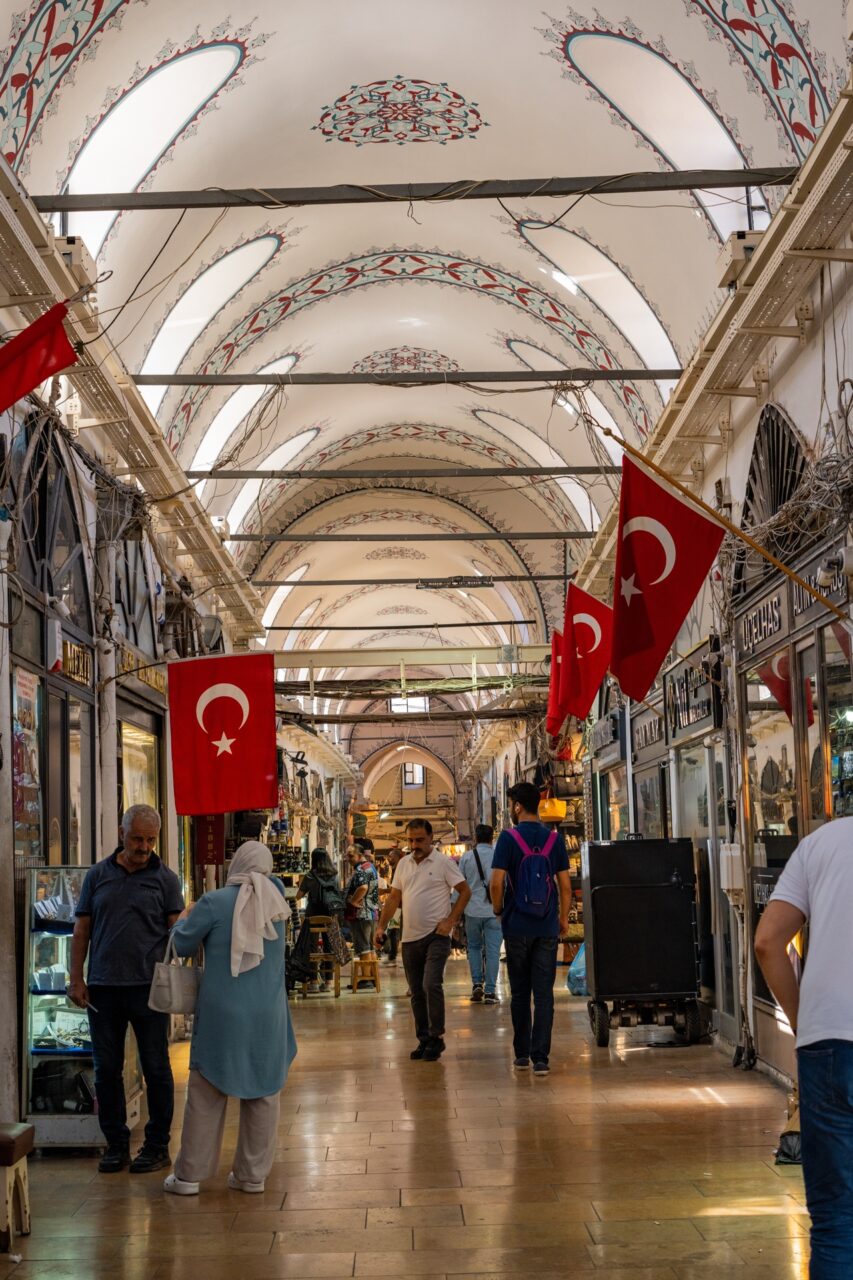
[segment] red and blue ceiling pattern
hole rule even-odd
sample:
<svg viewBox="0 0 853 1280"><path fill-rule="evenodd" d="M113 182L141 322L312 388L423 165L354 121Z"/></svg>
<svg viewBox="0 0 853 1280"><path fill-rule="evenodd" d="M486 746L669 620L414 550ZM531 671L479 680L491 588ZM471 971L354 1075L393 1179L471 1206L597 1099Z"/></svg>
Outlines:
<svg viewBox="0 0 853 1280"><path fill-rule="evenodd" d="M357 373L387 374L437 372L452 372L459 371L460 367L457 362L435 349L401 346L371 353L358 360L353 366L352 372Z"/></svg>
<svg viewBox="0 0 853 1280"><path fill-rule="evenodd" d="M441 144L475 137L486 124L476 103L470 102L446 84L398 76L392 79L378 80L365 85L354 85L332 104L324 107L319 121L314 127L328 141L338 141L356 145L389 143L400 145L415 142L437 142Z"/></svg>
<svg viewBox="0 0 853 1280"><path fill-rule="evenodd" d="M13 33L14 40L0 75L0 150L9 164L17 169L59 82L72 70L82 56L90 52L94 43L104 30L128 4L130 0L42 0Z"/></svg>
<svg viewBox="0 0 853 1280"><path fill-rule="evenodd" d="M549 327L566 341L586 365L605 370L619 369L620 362L596 334L579 322L565 304L531 283L500 268L471 259L430 251L396 249L374 252L341 262L296 281L274 294L231 329L204 364L202 374L226 373L261 337L270 333L278 323L317 303L371 285L405 282L433 283L472 292L518 309ZM171 449L176 451L210 390L201 386L188 390L165 436ZM631 381L616 379L611 383L641 439L645 438L652 424L638 388Z"/></svg>
<svg viewBox="0 0 853 1280"><path fill-rule="evenodd" d="M777 0L691 0L691 2L729 42L757 79L768 98L797 156L803 159L810 149L829 112L828 98L804 39Z"/></svg>

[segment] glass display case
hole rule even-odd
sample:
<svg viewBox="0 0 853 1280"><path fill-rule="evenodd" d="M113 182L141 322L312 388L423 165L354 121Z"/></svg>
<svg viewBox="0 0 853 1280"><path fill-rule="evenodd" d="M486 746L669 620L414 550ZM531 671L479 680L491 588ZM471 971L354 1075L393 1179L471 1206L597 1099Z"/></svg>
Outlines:
<svg viewBox="0 0 853 1280"><path fill-rule="evenodd" d="M26 1121L36 1127L36 1146L103 1146L103 1138L98 1124L88 1015L72 1003L65 992L70 978L71 945L76 905L87 869L83 867L34 868L28 872L25 956L23 1110ZM140 1118L142 1085L135 1040L129 1030L125 1062L125 1088L129 1126L133 1128Z"/></svg>

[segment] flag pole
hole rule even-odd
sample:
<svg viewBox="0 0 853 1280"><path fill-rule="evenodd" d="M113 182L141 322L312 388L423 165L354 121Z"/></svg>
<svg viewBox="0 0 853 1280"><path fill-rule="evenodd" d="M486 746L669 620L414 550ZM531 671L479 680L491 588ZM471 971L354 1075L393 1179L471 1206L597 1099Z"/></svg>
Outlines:
<svg viewBox="0 0 853 1280"><path fill-rule="evenodd" d="M853 625L848 615L828 598L727 518L715 510L669 473L609 428L601 427L602 433L613 439L623 450L633 456L644 466L656 474L717 523L748 546L799 586L813 598L836 616L844 625L847 630L853 634Z"/></svg>

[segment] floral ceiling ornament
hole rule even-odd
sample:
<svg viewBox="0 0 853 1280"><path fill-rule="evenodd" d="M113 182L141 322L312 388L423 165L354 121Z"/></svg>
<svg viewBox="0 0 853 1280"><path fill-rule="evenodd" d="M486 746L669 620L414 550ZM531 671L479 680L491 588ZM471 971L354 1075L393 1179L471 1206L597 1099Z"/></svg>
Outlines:
<svg viewBox="0 0 853 1280"><path fill-rule="evenodd" d="M721 36L729 42L732 61L738 58L744 62L758 82L780 122L790 145L800 160L807 155L830 110L828 95L821 81L821 72L826 73L825 59L812 57L808 47L808 24L797 24L786 15L782 5L775 0L684 0L688 13L699 11L708 30L717 38Z"/></svg>
<svg viewBox="0 0 853 1280"><path fill-rule="evenodd" d="M405 546L390 546L388 547L380 547L366 554L365 559L372 562L381 561L423 561L428 558L424 553L414 548Z"/></svg>
<svg viewBox="0 0 853 1280"><path fill-rule="evenodd" d="M118 27L131 0L41 0L26 14L17 14L13 21L10 47L6 50L0 80L0 148L9 165L23 174L22 160L25 152L37 135L40 123L50 104L55 108L53 95L63 81L73 83L78 62L94 57L97 42L111 23Z"/></svg>
<svg viewBox="0 0 853 1280"><path fill-rule="evenodd" d="M428 610L417 606L393 605L381 609L377 611L377 616L403 616L414 615L428 616Z"/></svg>
<svg viewBox="0 0 853 1280"><path fill-rule="evenodd" d="M313 128L321 133L327 141L339 141L356 145L389 143L403 145L412 142L437 142L442 145L457 140L475 138L480 129L487 126L476 103L468 101L444 82L438 83L397 76L393 79L379 80L363 85L354 85L332 104L324 107L318 123Z"/></svg>
<svg viewBox="0 0 853 1280"><path fill-rule="evenodd" d="M589 327L582 325L564 302L532 283L497 266L489 265L466 257L415 249L380 250L329 265L278 290L235 325L216 347L200 372L210 374L227 372L232 364L278 323L317 303L371 285L408 281L432 283L460 289L509 305L541 322L564 339L582 361L604 370L620 368L620 361ZM619 379L610 384L642 441L653 425L640 390L633 382ZM210 388L198 387L188 390L165 436L172 450L176 451L203 401L207 398Z"/></svg>
<svg viewBox="0 0 853 1280"><path fill-rule="evenodd" d="M460 370L459 363L435 349L402 346L373 352L356 361L352 369L352 373L374 373L379 374L441 372L454 372Z"/></svg>

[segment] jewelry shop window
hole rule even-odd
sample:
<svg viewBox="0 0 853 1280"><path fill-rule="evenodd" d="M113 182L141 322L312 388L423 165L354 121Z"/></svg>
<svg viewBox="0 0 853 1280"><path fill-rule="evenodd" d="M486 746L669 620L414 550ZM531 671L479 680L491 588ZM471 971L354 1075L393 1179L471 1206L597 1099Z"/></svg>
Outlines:
<svg viewBox="0 0 853 1280"><path fill-rule="evenodd" d="M749 808L751 832L754 840L758 831L768 831L778 835L797 834L797 815L794 764L796 758L792 711L789 650L781 650L747 672L744 680L745 702L746 760L749 789Z"/></svg>
<svg viewBox="0 0 853 1280"><path fill-rule="evenodd" d="M851 646L853 639L840 622L831 624L823 632L824 660L824 673L830 759L831 807L832 817L853 816L853 671L853 652Z"/></svg>

